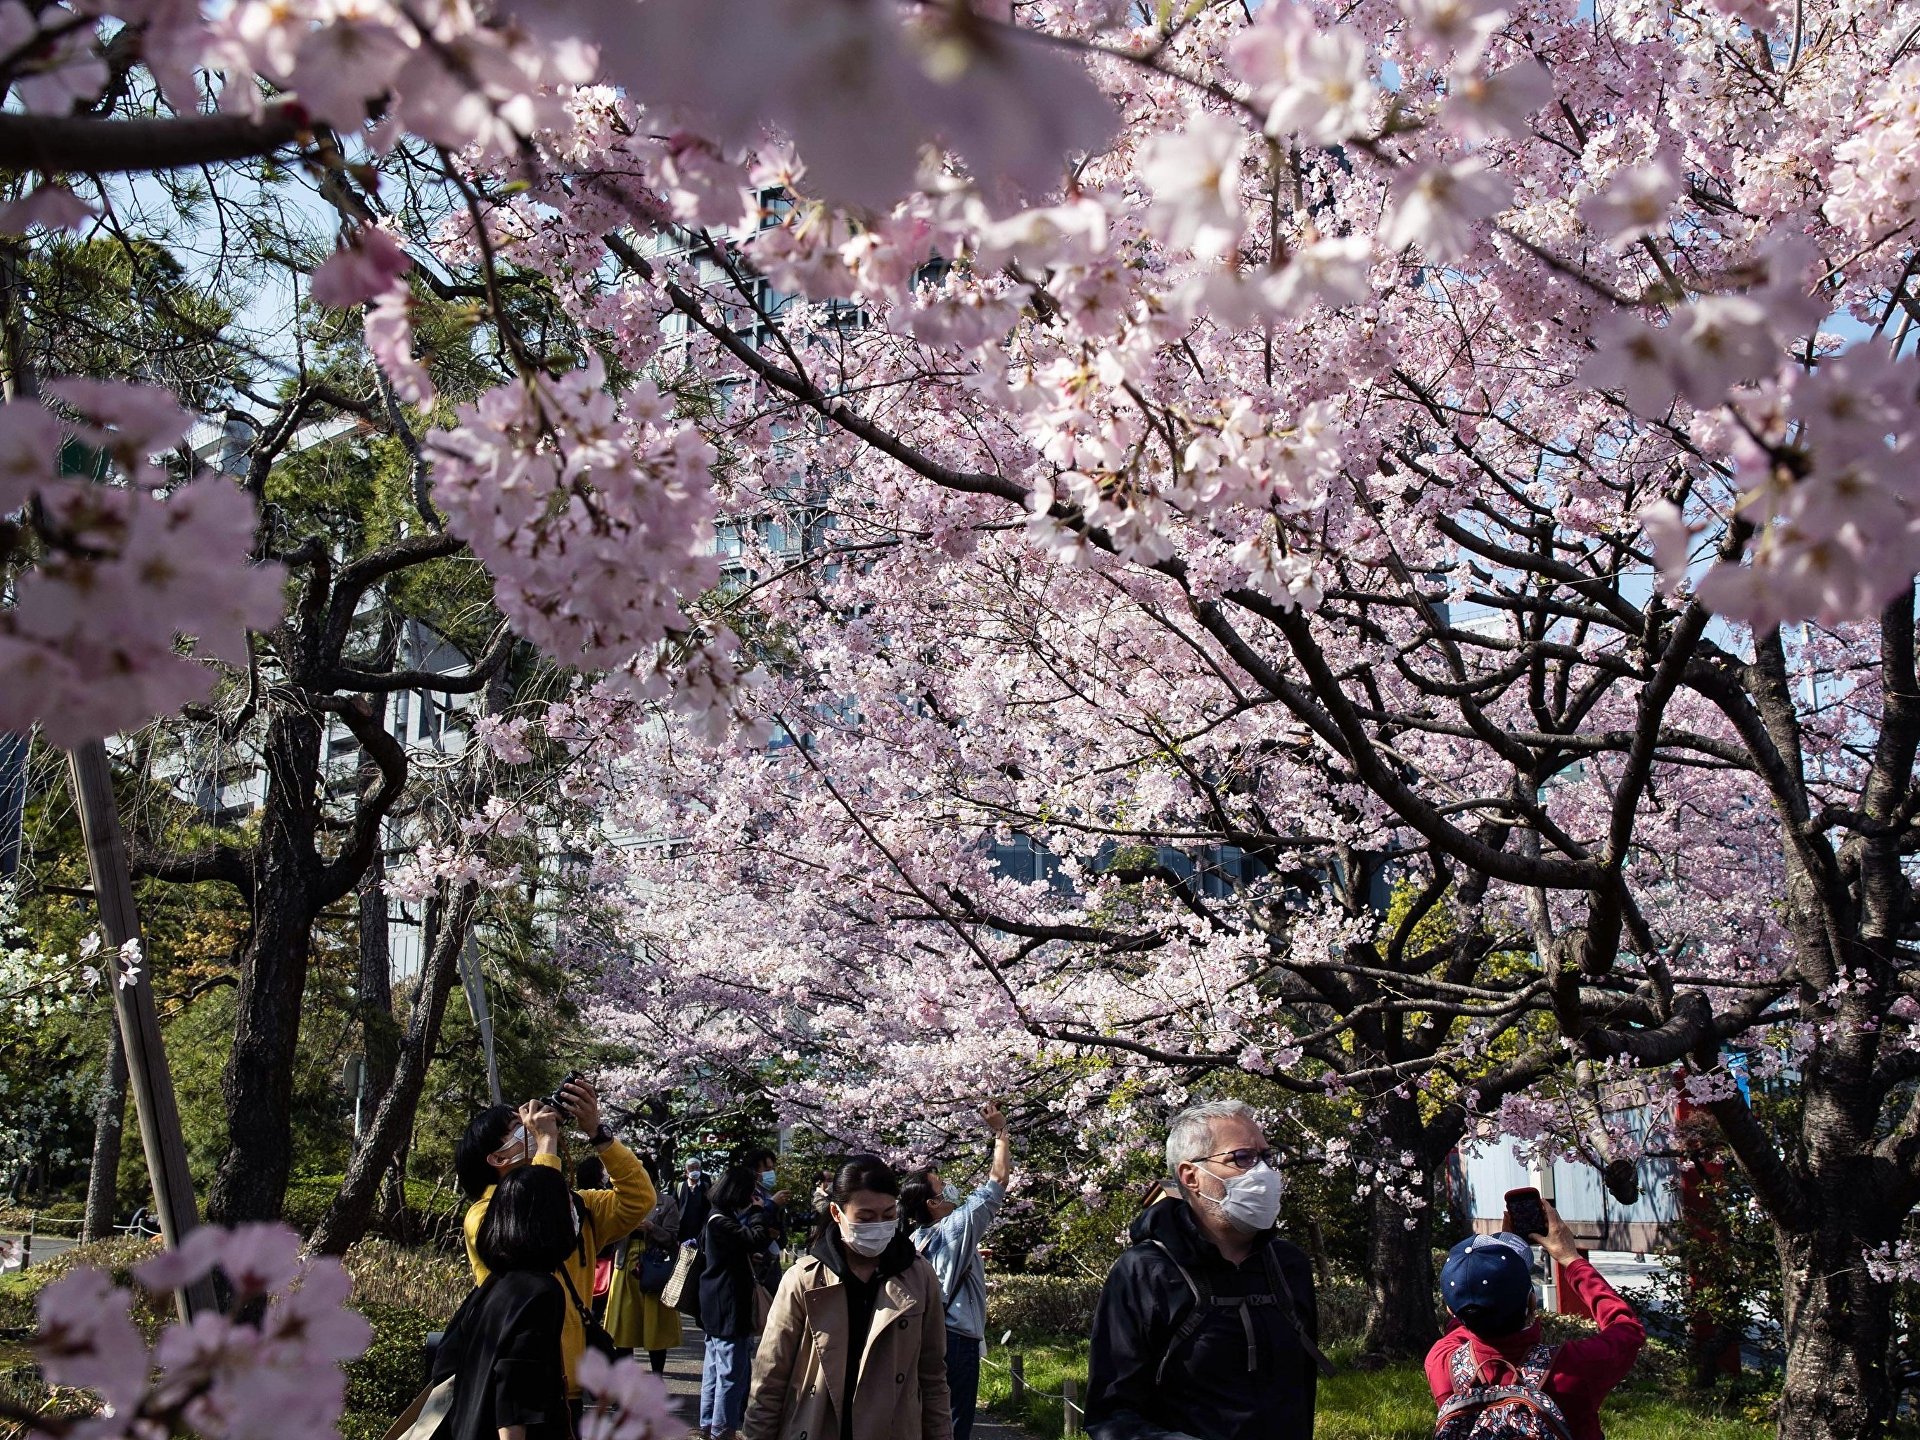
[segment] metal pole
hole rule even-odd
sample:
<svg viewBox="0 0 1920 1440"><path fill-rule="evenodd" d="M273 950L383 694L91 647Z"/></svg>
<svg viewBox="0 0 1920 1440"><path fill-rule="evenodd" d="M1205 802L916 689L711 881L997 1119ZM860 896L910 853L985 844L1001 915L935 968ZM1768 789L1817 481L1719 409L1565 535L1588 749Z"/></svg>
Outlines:
<svg viewBox="0 0 1920 1440"><path fill-rule="evenodd" d="M144 957L131 980L119 969L117 951L128 941L141 939L126 850L112 790L110 768L102 741L85 742L70 753L71 776L105 941L117 953L109 958L113 998L162 1234L168 1247L175 1248L198 1223L196 1198L191 1183L174 1090L160 1034L151 983L151 967ZM209 1279L175 1294L180 1317L190 1320L197 1311L218 1309Z"/></svg>
<svg viewBox="0 0 1920 1440"><path fill-rule="evenodd" d="M477 938L471 928L461 949L460 964L463 987L472 1017L481 1040L488 1086L490 1103L498 1106L502 1100L493 1032Z"/></svg>

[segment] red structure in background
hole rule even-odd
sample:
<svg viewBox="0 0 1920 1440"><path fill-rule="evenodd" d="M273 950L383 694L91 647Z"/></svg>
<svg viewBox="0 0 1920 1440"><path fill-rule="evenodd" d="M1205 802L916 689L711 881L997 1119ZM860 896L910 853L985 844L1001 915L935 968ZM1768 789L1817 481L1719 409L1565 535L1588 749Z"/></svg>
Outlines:
<svg viewBox="0 0 1920 1440"><path fill-rule="evenodd" d="M1705 1198L1705 1186L1723 1181L1726 1171L1726 1160L1697 1146L1687 1145L1687 1162L1680 1167L1679 1186L1681 1221L1694 1246L1711 1246L1721 1241ZM1712 1354L1707 1353L1715 1338L1713 1323L1689 1303L1689 1346L1701 1371L1737 1376L1741 1367L1740 1345L1737 1336ZM1675 1131L1684 1137L1694 1128L1688 1124L1703 1113L1686 1098L1684 1088L1675 1105ZM1690 1264L1686 1283L1689 1297L1694 1293L1698 1277Z"/></svg>

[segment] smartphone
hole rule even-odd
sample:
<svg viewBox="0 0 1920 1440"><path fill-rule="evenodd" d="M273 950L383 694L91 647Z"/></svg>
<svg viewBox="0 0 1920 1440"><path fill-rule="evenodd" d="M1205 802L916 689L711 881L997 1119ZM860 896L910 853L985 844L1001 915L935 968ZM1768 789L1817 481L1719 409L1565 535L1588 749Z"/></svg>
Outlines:
<svg viewBox="0 0 1920 1440"><path fill-rule="evenodd" d="M1512 1223L1513 1231L1525 1238L1544 1235L1548 1227L1541 1196L1537 1188L1527 1187L1507 1191L1504 1198L1506 1211Z"/></svg>

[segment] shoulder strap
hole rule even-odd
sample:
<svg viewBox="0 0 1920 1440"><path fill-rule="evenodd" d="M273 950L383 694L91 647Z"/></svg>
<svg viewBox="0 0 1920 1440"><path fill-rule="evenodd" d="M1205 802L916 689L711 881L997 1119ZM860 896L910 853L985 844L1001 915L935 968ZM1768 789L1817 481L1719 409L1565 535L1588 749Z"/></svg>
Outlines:
<svg viewBox="0 0 1920 1440"><path fill-rule="evenodd" d="M1463 1338L1462 1343L1456 1347L1449 1359L1449 1376L1454 1394L1458 1395L1475 1386L1479 1382L1478 1367L1472 1356L1471 1340Z"/></svg>
<svg viewBox="0 0 1920 1440"><path fill-rule="evenodd" d="M1262 1247L1263 1260L1275 1293L1279 1297L1298 1340L1321 1374L1329 1378L1337 1373L1337 1369L1306 1330L1281 1264L1269 1244Z"/></svg>
<svg viewBox="0 0 1920 1440"><path fill-rule="evenodd" d="M584 1324L590 1329L595 1322L590 1309L582 1304L581 1300L566 1268L562 1265L555 1273L562 1282L571 1300L572 1305Z"/></svg>
<svg viewBox="0 0 1920 1440"><path fill-rule="evenodd" d="M1191 1291L1193 1298L1192 1308L1174 1331L1163 1353L1155 1378L1156 1386L1164 1384L1167 1367L1175 1351L1189 1340L1203 1323L1211 1295L1177 1259L1163 1242L1156 1238L1150 1238L1149 1242L1162 1253Z"/></svg>
<svg viewBox="0 0 1920 1440"><path fill-rule="evenodd" d="M1529 1385L1544 1391L1545 1382L1559 1347L1541 1343L1531 1349L1519 1368L1523 1381Z"/></svg>

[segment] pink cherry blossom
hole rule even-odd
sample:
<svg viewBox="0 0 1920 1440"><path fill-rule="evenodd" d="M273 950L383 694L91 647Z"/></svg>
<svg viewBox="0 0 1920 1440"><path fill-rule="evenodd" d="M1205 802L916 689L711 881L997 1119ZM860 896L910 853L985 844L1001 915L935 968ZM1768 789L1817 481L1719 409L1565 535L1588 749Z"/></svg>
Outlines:
<svg viewBox="0 0 1920 1440"><path fill-rule="evenodd" d="M412 267L412 259L387 231L378 226L363 226L356 230L349 242L314 269L310 291L316 304L337 307L360 305L393 290L398 279Z"/></svg>
<svg viewBox="0 0 1920 1440"><path fill-rule="evenodd" d="M1394 251L1413 245L1432 263L1446 263L1464 258L1472 247L1478 226L1506 208L1513 197L1513 185L1478 156L1451 164L1430 166L1405 177L1396 184L1394 203L1380 231L1381 244Z"/></svg>
<svg viewBox="0 0 1920 1440"><path fill-rule="evenodd" d="M1204 111L1190 115L1181 130L1156 136L1147 147L1140 164L1141 179L1154 196L1154 216L1161 233L1172 247L1191 249L1201 259L1214 259L1231 252L1244 227L1240 201L1241 167L1249 143L1245 130L1231 119Z"/></svg>

